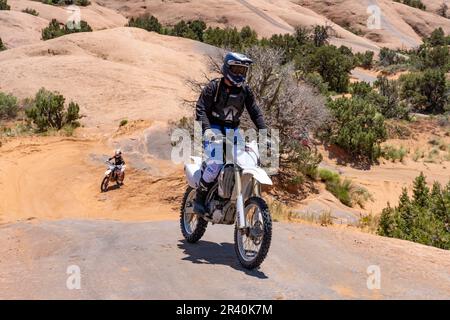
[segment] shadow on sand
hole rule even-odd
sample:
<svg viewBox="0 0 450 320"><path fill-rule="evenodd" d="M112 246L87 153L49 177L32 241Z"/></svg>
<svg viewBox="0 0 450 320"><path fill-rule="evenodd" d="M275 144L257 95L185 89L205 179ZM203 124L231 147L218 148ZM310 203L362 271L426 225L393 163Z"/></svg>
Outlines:
<svg viewBox="0 0 450 320"><path fill-rule="evenodd" d="M228 243L217 243L206 241L200 241L196 244L191 244L184 240L180 240L178 247L184 251L187 256L182 259L197 264L203 264L222 265L229 266L236 270L244 272L248 275L254 277L261 279L267 279L268 277L262 272L258 270L247 270L240 265L234 249L234 244Z"/></svg>
<svg viewBox="0 0 450 320"><path fill-rule="evenodd" d="M122 187L116 184L115 184L111 186L108 186L108 189L103 193L105 193L117 190L121 188Z"/></svg>

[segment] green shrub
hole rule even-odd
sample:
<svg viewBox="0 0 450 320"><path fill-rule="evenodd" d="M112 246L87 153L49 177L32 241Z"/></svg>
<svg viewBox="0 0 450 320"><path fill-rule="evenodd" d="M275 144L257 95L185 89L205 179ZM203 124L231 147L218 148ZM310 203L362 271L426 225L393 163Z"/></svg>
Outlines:
<svg viewBox="0 0 450 320"><path fill-rule="evenodd" d="M300 75L300 79L301 78L307 83L311 85L316 88L323 95L328 95L329 93L329 88L328 83L325 82L322 77L318 72L312 72L304 75Z"/></svg>
<svg viewBox="0 0 450 320"><path fill-rule="evenodd" d="M78 127L79 124L78 120L81 118L79 114L79 105L71 101L66 109L64 105L66 99L57 92L50 92L43 88L41 88L36 95L34 102L31 108L25 110L26 115L34 124L39 132L44 132L50 129L59 130L66 126Z"/></svg>
<svg viewBox="0 0 450 320"><path fill-rule="evenodd" d="M429 38L425 38L424 41L426 43L433 47L442 46L448 45L444 30L443 31L442 27L439 27L432 32Z"/></svg>
<svg viewBox="0 0 450 320"><path fill-rule="evenodd" d="M340 200L340 202L347 206L352 207L351 194L350 195L351 181L346 179L344 181L340 181L336 183L332 182L326 184L326 186L327 190L331 192L336 198Z"/></svg>
<svg viewBox="0 0 450 320"><path fill-rule="evenodd" d="M322 137L331 143L340 146L351 155L365 158L371 161L378 159L381 154L380 144L387 139L387 134L383 115L378 111L376 106L360 98L340 98L338 99L329 101L328 106L334 118L331 124L321 133Z"/></svg>
<svg viewBox="0 0 450 320"><path fill-rule="evenodd" d="M312 151L307 148L305 148L302 144L295 140L293 140L289 145L285 147L285 148L290 150L289 155L290 155L289 160L296 172L302 173L305 176L315 179L317 175L317 168L323 159L322 155L316 151Z"/></svg>
<svg viewBox="0 0 450 320"><path fill-rule="evenodd" d="M450 53L447 45L432 47L426 45L422 45L417 51L412 53L411 63L415 68L423 71L430 68L435 69L440 69L445 72L449 71L450 67Z"/></svg>
<svg viewBox="0 0 450 320"><path fill-rule="evenodd" d="M128 26L131 27L141 28L146 30L155 32L160 33L162 32L162 26L156 17L147 14L139 17L133 17L129 19Z"/></svg>
<svg viewBox="0 0 450 320"><path fill-rule="evenodd" d="M7 94L0 92L0 119L7 119L16 117L18 111L18 107L17 98L10 94Z"/></svg>
<svg viewBox="0 0 450 320"><path fill-rule="evenodd" d="M417 8L422 10L426 10L426 5L420 0L393 0L396 2L402 3L411 7Z"/></svg>
<svg viewBox="0 0 450 320"><path fill-rule="evenodd" d="M42 30L42 39L47 40L59 37L68 34L82 32L91 32L92 28L88 24L88 23L82 20L80 22L78 25L73 22L69 22L65 25L62 24L55 19L52 19L48 26Z"/></svg>
<svg viewBox="0 0 450 320"><path fill-rule="evenodd" d="M7 0L0 0L0 10L10 10L10 6L7 4Z"/></svg>
<svg viewBox="0 0 450 320"><path fill-rule="evenodd" d="M351 84L350 91L353 97L360 98L375 105L381 114L386 118L409 119L409 110L404 102L400 101L400 91L398 81L389 80L384 76L379 76L374 85L379 91L375 91L369 83L363 82L358 82Z"/></svg>
<svg viewBox="0 0 450 320"><path fill-rule="evenodd" d="M22 10L22 12L33 15L34 16L39 16L39 14L35 9L29 8L25 8L27 9Z"/></svg>
<svg viewBox="0 0 450 320"><path fill-rule="evenodd" d="M350 85L350 92L354 97L365 98L369 96L371 94L373 94L373 90L370 84L365 82L356 82Z"/></svg>
<svg viewBox="0 0 450 320"><path fill-rule="evenodd" d="M88 0L79 0L75 1L75 4L81 6L87 6L91 4L92 3Z"/></svg>
<svg viewBox="0 0 450 320"><path fill-rule="evenodd" d="M405 57L397 52L388 48L382 48L380 51L379 55L380 65L385 67L387 66L400 64L405 62Z"/></svg>
<svg viewBox="0 0 450 320"><path fill-rule="evenodd" d="M239 30L235 28L226 27L228 28L222 29L217 27L215 28L208 27L204 32L203 37L204 42L211 45L231 49L237 51L241 51L259 43L256 31L247 26L246 26ZM273 45L266 38L267 44Z"/></svg>
<svg viewBox="0 0 450 320"><path fill-rule="evenodd" d="M384 159L390 160L395 163L398 159L398 161L403 162L405 157L408 153L408 149L407 151L402 145L398 148L388 145L383 147L382 151L382 155Z"/></svg>
<svg viewBox="0 0 450 320"><path fill-rule="evenodd" d="M442 113L446 111L448 102L447 89L448 89L445 74L442 70L436 69L428 69L424 72L419 72L400 76L401 90L401 98L405 100L410 106L413 109L417 111L422 111L432 113Z"/></svg>
<svg viewBox="0 0 450 320"><path fill-rule="evenodd" d="M331 182L339 182L340 178L339 174L330 170L321 168L318 171L318 175L321 181L326 182L324 183Z"/></svg>
<svg viewBox="0 0 450 320"><path fill-rule="evenodd" d="M370 69L373 67L374 59L374 52L372 51L367 51L364 53L356 53L355 57L357 66L359 66L365 69Z"/></svg>
<svg viewBox="0 0 450 320"><path fill-rule="evenodd" d="M42 38L43 40L47 40L51 39L65 35L64 29L65 28L60 26L60 24L56 19L52 19L52 20L49 24L49 26L43 29L42 32Z"/></svg>
<svg viewBox="0 0 450 320"><path fill-rule="evenodd" d="M310 53L305 56L296 56L296 67L306 72L304 73L318 72L326 83L327 83L330 90L340 93L347 92L350 81L350 72L354 66L354 61L353 57L336 47L327 45L316 48Z"/></svg>
<svg viewBox="0 0 450 320"><path fill-rule="evenodd" d="M128 124L128 120L126 119L124 119L120 121L119 127L122 127L127 125Z"/></svg>
<svg viewBox="0 0 450 320"><path fill-rule="evenodd" d="M310 40L311 36L310 34L310 30L304 28L296 27L296 34L273 34L269 40L264 38L260 41L262 46L268 46L272 48L282 49L284 51L287 62L293 59L297 53L302 51L302 46L308 45L309 49L315 48Z"/></svg>
<svg viewBox="0 0 450 320"><path fill-rule="evenodd" d="M405 119L409 119L409 109L405 103L400 99L400 85L398 81L394 80L390 80L384 76L378 76L377 80L373 85L378 89L378 93L369 98L377 105L381 113L387 118Z"/></svg>
<svg viewBox="0 0 450 320"><path fill-rule="evenodd" d="M404 189L399 201L399 205L393 208L388 204L381 214L377 234L384 236L398 238L450 250L450 181L444 189L439 183L435 182L431 190L427 186L425 177L422 172L414 181L413 196L414 197L410 198L406 189Z"/></svg>
<svg viewBox="0 0 450 320"><path fill-rule="evenodd" d="M329 37L330 39L330 31L332 31L332 27L328 25L316 25L313 27L312 34L312 38L313 42L316 47L320 47L325 46L328 42Z"/></svg>
<svg viewBox="0 0 450 320"><path fill-rule="evenodd" d="M318 171L318 176L322 182L324 182L327 190L331 192L340 202L347 206L352 207L358 205L362 208L364 208L365 203L370 200L372 200L372 198L368 191L363 187L354 185L349 179L344 179L342 182L340 175L337 173L327 169L320 168Z"/></svg>
<svg viewBox="0 0 450 320"><path fill-rule="evenodd" d="M58 6L61 5L72 5L87 6L91 4L92 3L88 0L37 0L35 1L40 1L45 4Z"/></svg>
<svg viewBox="0 0 450 320"><path fill-rule="evenodd" d="M207 27L205 22L201 20L197 20L185 22L184 19L178 23L170 30L169 34L175 36L187 38L203 42L203 34Z"/></svg>

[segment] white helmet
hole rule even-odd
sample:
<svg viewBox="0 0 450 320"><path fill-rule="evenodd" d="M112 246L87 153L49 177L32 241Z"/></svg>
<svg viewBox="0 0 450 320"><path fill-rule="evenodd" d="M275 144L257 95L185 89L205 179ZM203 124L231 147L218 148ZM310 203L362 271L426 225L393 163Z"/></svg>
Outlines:
<svg viewBox="0 0 450 320"><path fill-rule="evenodd" d="M115 152L116 157L117 155L121 155L122 153L121 149L116 149Z"/></svg>

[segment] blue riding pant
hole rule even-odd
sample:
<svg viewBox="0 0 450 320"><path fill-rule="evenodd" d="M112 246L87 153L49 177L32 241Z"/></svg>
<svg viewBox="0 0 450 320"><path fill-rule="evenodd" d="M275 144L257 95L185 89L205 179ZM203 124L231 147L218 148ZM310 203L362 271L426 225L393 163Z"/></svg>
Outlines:
<svg viewBox="0 0 450 320"><path fill-rule="evenodd" d="M208 184L214 182L222 169L224 165L225 155L226 149L221 141L214 143L210 141L205 141L203 146L206 155L205 160L205 167L203 171L202 176L203 180ZM220 136L227 139L229 135L233 140L233 151L235 157L239 148L244 146L244 142L242 137L239 132L239 128L231 128L213 124L211 128L215 134L216 138ZM231 142L227 140L227 144Z"/></svg>

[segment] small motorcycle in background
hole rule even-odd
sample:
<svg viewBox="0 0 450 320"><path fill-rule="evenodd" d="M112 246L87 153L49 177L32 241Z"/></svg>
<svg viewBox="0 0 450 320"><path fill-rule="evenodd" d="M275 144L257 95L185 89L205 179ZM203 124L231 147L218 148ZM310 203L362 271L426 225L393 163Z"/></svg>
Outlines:
<svg viewBox="0 0 450 320"><path fill-rule="evenodd" d="M101 184L101 192L106 192L108 191L108 187L110 182L116 182L117 186L120 186L123 182L123 180L120 180L120 173L124 165L116 165L110 162L111 161L105 161L108 165L108 169L106 172Z"/></svg>

